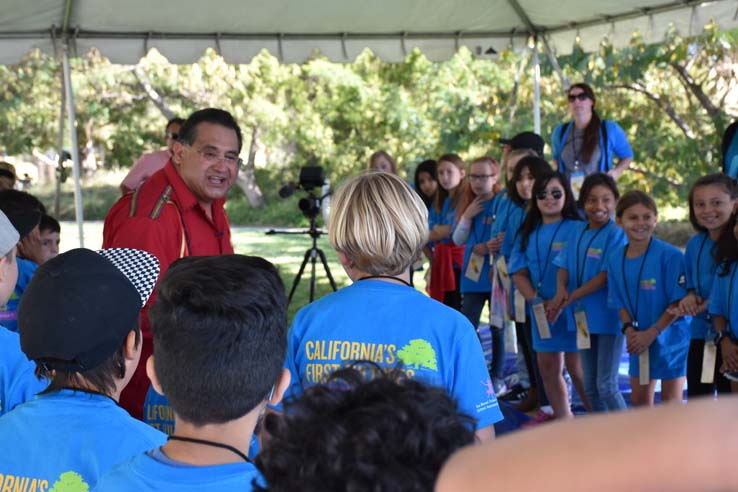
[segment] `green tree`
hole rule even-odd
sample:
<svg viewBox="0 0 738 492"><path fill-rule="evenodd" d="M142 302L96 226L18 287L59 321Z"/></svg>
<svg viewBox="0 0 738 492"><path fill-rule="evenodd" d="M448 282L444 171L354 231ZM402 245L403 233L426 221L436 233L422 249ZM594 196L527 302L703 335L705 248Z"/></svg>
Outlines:
<svg viewBox="0 0 738 492"><path fill-rule="evenodd" d="M428 341L421 339L414 339L397 352L398 358L402 361L405 366L417 369L424 368L436 371L438 370L436 353L432 346Z"/></svg>
<svg viewBox="0 0 738 492"><path fill-rule="evenodd" d="M73 471L67 471L69 472L62 473L59 478L52 486L49 492L89 492L89 486L83 479L81 475Z"/></svg>

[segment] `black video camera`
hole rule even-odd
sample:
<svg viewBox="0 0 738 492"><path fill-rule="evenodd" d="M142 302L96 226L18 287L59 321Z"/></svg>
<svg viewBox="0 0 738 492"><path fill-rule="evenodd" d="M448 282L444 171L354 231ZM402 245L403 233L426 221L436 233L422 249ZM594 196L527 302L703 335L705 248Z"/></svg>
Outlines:
<svg viewBox="0 0 738 492"><path fill-rule="evenodd" d="M314 219L319 214L321 204L323 197L315 194L314 189L322 187L325 183L324 169L320 166L305 166L300 169L299 183L289 182L281 187L278 193L280 197L285 198L289 197L298 189L307 192L308 196L299 200L298 205L303 214L310 219Z"/></svg>

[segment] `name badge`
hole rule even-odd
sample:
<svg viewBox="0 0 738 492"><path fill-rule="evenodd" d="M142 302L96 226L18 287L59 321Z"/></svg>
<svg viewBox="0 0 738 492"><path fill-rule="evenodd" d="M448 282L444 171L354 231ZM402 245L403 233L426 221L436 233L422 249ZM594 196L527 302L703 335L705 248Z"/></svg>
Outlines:
<svg viewBox="0 0 738 492"><path fill-rule="evenodd" d="M496 262L497 270L503 288L505 292L510 292L511 282L508 272L507 264L504 256L500 255Z"/></svg>
<svg viewBox="0 0 738 492"><path fill-rule="evenodd" d="M581 189L585 179L584 173L580 171L576 172L572 172L570 175L570 184L573 195L575 200L578 200Z"/></svg>
<svg viewBox="0 0 738 492"><path fill-rule="evenodd" d="M543 303L540 298L537 298L532 301L531 306L532 304L533 315L535 319L539 335L541 339L550 339L551 335L550 330Z"/></svg>
<svg viewBox="0 0 738 492"><path fill-rule="evenodd" d="M514 295L515 319L516 322L524 323L526 320L526 302L524 297L519 290L515 290Z"/></svg>
<svg viewBox="0 0 738 492"><path fill-rule="evenodd" d="M650 382L649 352L650 350L647 349L638 356L639 360L639 385L648 385Z"/></svg>
<svg viewBox="0 0 738 492"><path fill-rule="evenodd" d="M470 256L469 262L464 276L474 282L478 282L480 277L483 266L484 258L474 253L473 252Z"/></svg>
<svg viewBox="0 0 738 492"><path fill-rule="evenodd" d="M700 382L706 384L710 384L714 383L714 379L717 355L717 347L714 342L714 340L706 340L704 345L702 370Z"/></svg>
<svg viewBox="0 0 738 492"><path fill-rule="evenodd" d="M591 348L591 341L585 309L580 305L578 305L574 312L577 340L577 348L581 350Z"/></svg>

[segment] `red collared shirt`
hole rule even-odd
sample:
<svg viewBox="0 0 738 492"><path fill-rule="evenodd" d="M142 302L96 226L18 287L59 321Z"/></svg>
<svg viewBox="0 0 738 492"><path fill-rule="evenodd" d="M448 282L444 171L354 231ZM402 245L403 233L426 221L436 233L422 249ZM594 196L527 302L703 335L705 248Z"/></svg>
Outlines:
<svg viewBox="0 0 738 492"><path fill-rule="evenodd" d="M103 248L125 247L143 250L155 255L160 261L160 279L172 262L185 255L204 256L233 253L229 223L224 208L225 199L212 202L212 221L206 214L171 163L169 161L164 168L154 174L140 186L136 192L126 194L115 203L105 218L103 234ZM142 316L144 335L148 337L148 321L146 316ZM153 299L153 294L143 311L148 309Z"/></svg>

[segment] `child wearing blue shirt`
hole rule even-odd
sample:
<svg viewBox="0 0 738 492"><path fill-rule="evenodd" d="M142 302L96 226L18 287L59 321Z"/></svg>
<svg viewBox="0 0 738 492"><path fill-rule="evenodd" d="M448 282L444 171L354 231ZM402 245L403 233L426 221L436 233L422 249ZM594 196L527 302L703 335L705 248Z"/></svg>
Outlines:
<svg viewBox="0 0 738 492"><path fill-rule="evenodd" d="M431 263L431 280L428 290L431 297L457 310L461 310L460 279L464 253L464 246L455 244L451 236L456 223L457 210L468 186L464 180L465 174L465 163L457 154L445 154L438 159L437 167L438 187L434 203L429 216L429 225L430 229L429 240L434 243L433 259Z"/></svg>
<svg viewBox="0 0 738 492"><path fill-rule="evenodd" d="M719 372L726 378L730 380L731 391L738 394L738 329L736 325L738 318L738 284L736 280L736 273L738 269L738 222L737 217L734 213L726 230L717 241L715 259L718 266L708 306L708 312L712 315L716 334L714 342L722 359L718 367Z"/></svg>
<svg viewBox="0 0 738 492"><path fill-rule="evenodd" d="M722 173L716 173L699 178L690 190L689 199L690 221L697 232L688 242L685 253L685 266L688 295L680 301L676 314L693 316L690 327L691 337L687 363L687 397L706 395L714 396L716 390L720 393L730 393L730 384L718 370L722 362L719 351L715 351L715 357L704 357L705 351L712 350L715 333L711 317L707 310L710 293L715 282L717 265L715 261L716 243L723 234L731 237L730 223L738 205L738 184L730 177ZM712 382L702 382L702 373L712 373ZM703 372L704 364L712 364L713 367L706 367Z"/></svg>
<svg viewBox="0 0 738 492"><path fill-rule="evenodd" d="M329 239L353 284L310 304L299 311L290 330L286 365L292 376L291 396L296 396L310 385L326 381L331 372L355 360L370 360L382 367L391 367L401 363L408 377L441 387L458 400L462 411L477 419L477 435L481 440L494 437L493 424L503 419L474 328L462 314L418 292L409 285L408 267L427 241L427 211L419 197L398 177L385 173L367 173L351 179L335 193L329 225Z"/></svg>
<svg viewBox="0 0 738 492"><path fill-rule="evenodd" d="M19 335L0 326L0 415L8 412L18 405L28 400L46 387L46 380L35 378L35 364L29 361L21 350ZM17 281L18 273L16 260L17 242L34 227L41 215L34 211L12 214L10 218L0 211L0 305L8 299Z"/></svg>
<svg viewBox="0 0 738 492"><path fill-rule="evenodd" d="M617 311L607 306L607 274L605 270L608 254L624 244L624 232L611 220L619 194L613 177L602 173L595 173L584 179L578 202L580 209L584 210L587 220L578 224L566 246L554 261L559 268L557 294L553 304L560 308L572 306L579 318L586 321L576 328L584 379L584 389L593 411L622 410L626 405L617 383L619 365L624 343Z"/></svg>
<svg viewBox="0 0 738 492"><path fill-rule="evenodd" d="M0 473L6 478L4 483L27 484L28 490L88 490L94 487L99 477L113 465L164 442L165 435L132 417L116 404L120 394L129 381L138 362L141 348L138 321L141 309L152 292L159 273L159 262L154 256L142 251L129 249L88 250L75 248L39 266L20 302L18 314L21 347L28 358L36 363L36 372L50 379L49 387L33 399L18 406L0 419L0 441L9 446L0 462Z"/></svg>
<svg viewBox="0 0 738 492"><path fill-rule="evenodd" d="M616 220L627 236L627 244L612 253L607 264L607 273L609 296L613 307L619 311L630 359L631 401L634 406L653 405L656 381L661 380L661 401L680 401L686 373L686 362L689 343L689 329L687 321L670 313L668 309L687 295L683 254L676 247L652 237L657 220L657 208L652 198L644 192L634 190L623 195L618 202L616 209Z"/></svg>
<svg viewBox="0 0 738 492"><path fill-rule="evenodd" d="M275 267L263 258L238 255L182 258L171 265L159 285L157 298L148 311L155 353L147 361L146 369L155 390L167 396L174 414L174 432L164 445L136 456L111 469L99 482L95 490L99 492L176 490L201 492L231 490L250 490L262 477L247 455L255 427L268 403L277 404L289 383L289 373L283 369L287 332L286 299L283 285Z"/></svg>
<svg viewBox="0 0 738 492"><path fill-rule="evenodd" d="M489 302L491 293L489 242L491 238L491 228L499 205L497 179L499 172L499 164L496 160L487 157L476 159L470 164L468 193L460 208L462 212L453 235L454 244L465 245L465 249L461 280L462 312L477 330L484 304ZM504 332L502 326L490 326L492 337L492 381L497 394L503 388L504 342Z"/></svg>
<svg viewBox="0 0 738 492"><path fill-rule="evenodd" d="M552 261L567 243L578 223L579 218L574 199L565 176L556 172L550 172L536 178L532 192L534 197L511 256L510 269L516 286L525 298L531 320L533 343L546 392L552 407L554 418L568 418L572 416L569 406L568 392L562 375L565 361L573 383L587 406L583 388L581 364L577 350L573 320L569 308L560 309L552 303L556 292L557 268Z"/></svg>

